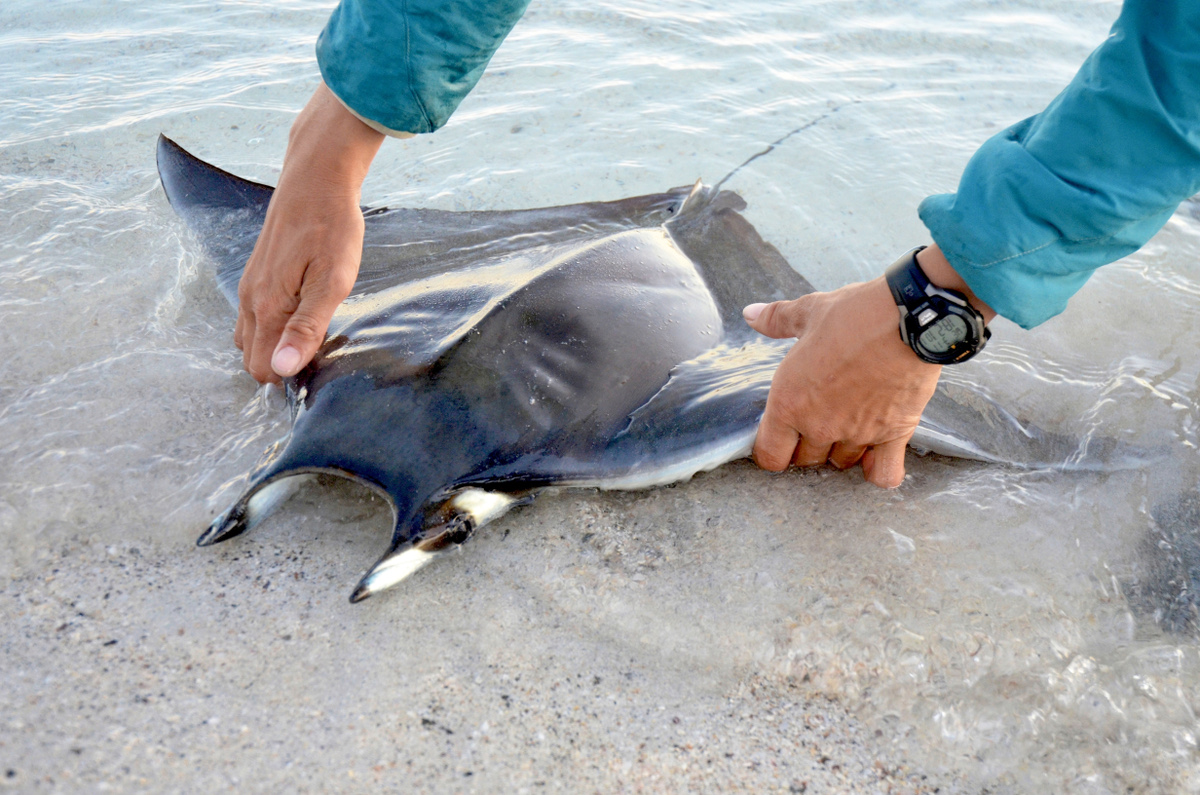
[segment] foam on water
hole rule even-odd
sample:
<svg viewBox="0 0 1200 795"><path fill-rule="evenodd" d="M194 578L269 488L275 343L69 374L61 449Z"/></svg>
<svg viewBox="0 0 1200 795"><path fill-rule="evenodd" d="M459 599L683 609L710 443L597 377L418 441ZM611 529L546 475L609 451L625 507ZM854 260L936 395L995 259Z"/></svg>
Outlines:
<svg viewBox="0 0 1200 795"><path fill-rule="evenodd" d="M773 479L738 465L674 490L563 499L507 518L500 526L542 534L540 550L479 540L473 553L529 580L529 593L615 644L650 645L678 666L801 680L850 704L887 743L926 765L966 768L978 782L1019 791L1124 791L1126 787L1196 788L1200 650L1194 626L1173 633L1153 600L1155 576L1187 562L1195 517L1158 510L1196 487L1200 222L1188 204L1144 250L1096 276L1063 316L1028 334L1000 321L988 353L946 377L983 386L998 401L1047 429L1165 447L1166 462L1147 470L1106 474L1029 473L934 460L912 460L910 480L895 494L870 490L855 473L816 472ZM251 178L273 181L292 118L316 84L312 47L329 2L123 3L51 4L9 0L0 7L0 316L6 378L0 386L0 530L10 573L21 574L66 537L189 545L264 448L287 428L281 404L241 373L228 308L157 186L152 141L163 130L206 159ZM968 156L988 135L1044 106L1106 32L1119 3L1072 0L996 4L979 0L706 4L535 2L450 125L438 134L387 144L366 187L366 203L492 210L623 197L718 178L791 128L826 117L737 174L728 186L745 195L756 227L820 288L872 276L899 251L927 239L914 210L923 195L952 189ZM560 545L546 528L581 509L593 527L584 546ZM761 537L722 531L728 512L761 513Z"/></svg>

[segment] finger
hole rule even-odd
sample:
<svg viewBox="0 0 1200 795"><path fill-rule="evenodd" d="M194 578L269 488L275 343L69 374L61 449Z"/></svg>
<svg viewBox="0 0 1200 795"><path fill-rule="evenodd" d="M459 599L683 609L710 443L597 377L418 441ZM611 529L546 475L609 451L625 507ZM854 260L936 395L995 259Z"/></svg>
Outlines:
<svg viewBox="0 0 1200 795"><path fill-rule="evenodd" d="M754 461L761 468L772 471L784 471L791 461L799 439L799 433L788 424L778 419L772 404L768 399L768 405L758 428L753 454Z"/></svg>
<svg viewBox="0 0 1200 795"><path fill-rule="evenodd" d="M829 459L832 444L814 440L809 436L801 436L800 442L795 451L792 461L798 467L808 467L822 465Z"/></svg>
<svg viewBox="0 0 1200 795"><path fill-rule="evenodd" d="M336 309L349 293L353 285L353 272L348 280L337 280L335 276L313 285L306 284L298 306L288 319L276 344L272 346L271 368L278 376L287 377L295 375L310 362L323 342L330 322Z"/></svg>
<svg viewBox="0 0 1200 795"><path fill-rule="evenodd" d="M862 458L864 473L867 480L877 486L884 488L896 488L903 482L905 472L904 458L907 439L900 439L873 446Z"/></svg>
<svg viewBox="0 0 1200 795"><path fill-rule="evenodd" d="M235 345L239 350L243 350L243 333L245 320L243 319L244 313L239 308L238 316L234 332L234 341Z"/></svg>
<svg viewBox="0 0 1200 795"><path fill-rule="evenodd" d="M829 462L839 469L847 469L859 462L862 458L866 450L865 446L839 443L834 445L828 458Z"/></svg>
<svg viewBox="0 0 1200 795"><path fill-rule="evenodd" d="M286 315L278 314L274 316L261 312L255 315L251 329L252 335L248 337L251 341L245 350L245 368L259 383L276 383L280 380L278 375L272 370L270 362L273 342L278 339L283 324L286 320Z"/></svg>
<svg viewBox="0 0 1200 795"><path fill-rule="evenodd" d="M804 296L793 301L780 301L764 304L760 303L749 305L743 309L743 317L752 328L765 336L776 338L796 337L802 332L806 324L811 303L810 296Z"/></svg>
<svg viewBox="0 0 1200 795"><path fill-rule="evenodd" d="M255 333L255 323L253 314L247 313L239 313L239 323L241 327L242 335L242 345L240 346L243 354L243 368L250 373L250 366L254 349Z"/></svg>

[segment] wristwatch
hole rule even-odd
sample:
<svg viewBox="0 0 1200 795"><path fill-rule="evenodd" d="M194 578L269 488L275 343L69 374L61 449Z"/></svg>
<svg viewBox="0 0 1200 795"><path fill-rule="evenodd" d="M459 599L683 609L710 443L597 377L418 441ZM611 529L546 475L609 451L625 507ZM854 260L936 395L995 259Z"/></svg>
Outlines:
<svg viewBox="0 0 1200 795"><path fill-rule="evenodd" d="M917 262L916 255L926 247L921 246L904 254L886 270L885 277L899 310L901 337L923 361L941 365L959 363L969 359L982 350L991 335L980 312L973 307L962 293L933 286Z"/></svg>

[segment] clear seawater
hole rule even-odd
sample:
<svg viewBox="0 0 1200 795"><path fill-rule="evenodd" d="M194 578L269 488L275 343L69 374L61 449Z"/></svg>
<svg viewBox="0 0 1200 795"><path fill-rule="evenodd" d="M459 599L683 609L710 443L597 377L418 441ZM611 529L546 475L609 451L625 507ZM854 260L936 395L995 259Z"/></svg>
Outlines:
<svg viewBox="0 0 1200 795"><path fill-rule="evenodd" d="M1200 372L1200 213L1187 204L1145 249L1096 276L1062 316L1029 333L1000 321L987 355L947 377L975 385L1042 427L1079 436L1114 437L1163 452L1158 464L1141 470L1090 474L1033 472L912 457L909 481L895 493L874 491L856 473L810 472L776 478L740 472L761 493L795 490L795 505L763 513L772 541L707 547L699 531L685 546L699 566L646 570L653 586L616 604L602 567L538 581L549 598L615 632L634 625L670 655L684 654L696 627L747 674L801 681L844 702L873 729L873 739L925 766L968 769L979 785L1018 791L1118 792L1200 788L1196 709L1200 704L1200 639L1182 609L1189 559L1196 566L1195 515L1173 525L1161 507L1197 489ZM232 316L193 241L163 200L154 167L154 138L163 131L202 157L252 179L274 181L291 120L317 84L313 47L330 2L41 2L6 0L0 7L0 526L2 568L12 577L34 569L67 538L176 544L184 555L207 520L236 494L245 470L287 426L278 396L256 389L231 342ZM815 284L826 289L874 275L899 252L927 240L915 208L926 194L950 191L973 149L998 130L1043 108L1106 34L1120 7L1113 0L710 2L536 0L449 125L437 134L387 143L365 187L365 203L461 209L499 209L610 199L718 178L790 130L820 120L732 178L760 232ZM687 594L715 582L723 596L698 605ZM612 508L635 526L639 503L601 503Z"/></svg>

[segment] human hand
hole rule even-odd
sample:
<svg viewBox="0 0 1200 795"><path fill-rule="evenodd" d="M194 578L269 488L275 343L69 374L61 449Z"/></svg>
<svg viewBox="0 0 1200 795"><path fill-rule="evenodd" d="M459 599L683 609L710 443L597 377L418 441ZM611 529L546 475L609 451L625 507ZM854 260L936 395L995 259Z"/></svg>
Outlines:
<svg viewBox="0 0 1200 795"><path fill-rule="evenodd" d="M243 352L243 366L257 380L263 383L294 375L307 365L322 343L335 309L349 295L359 271L365 225L359 203L362 182L385 136L358 120L322 83L292 126L280 178L267 210L264 225L238 286L239 307L234 342Z"/></svg>
<svg viewBox="0 0 1200 795"><path fill-rule="evenodd" d="M747 306L743 313L750 327L772 338L797 337L797 341L776 370L755 444L754 457L760 467L780 472L789 465L812 466L829 462L844 470L861 461L865 477L877 486L894 489L903 481L905 449L935 388L942 367L921 361L899 336L897 308L885 280L881 277L869 282L850 285L828 293L813 293L795 300ZM989 322L995 313L973 295L934 245L917 256L922 268L935 284L964 292Z"/></svg>

